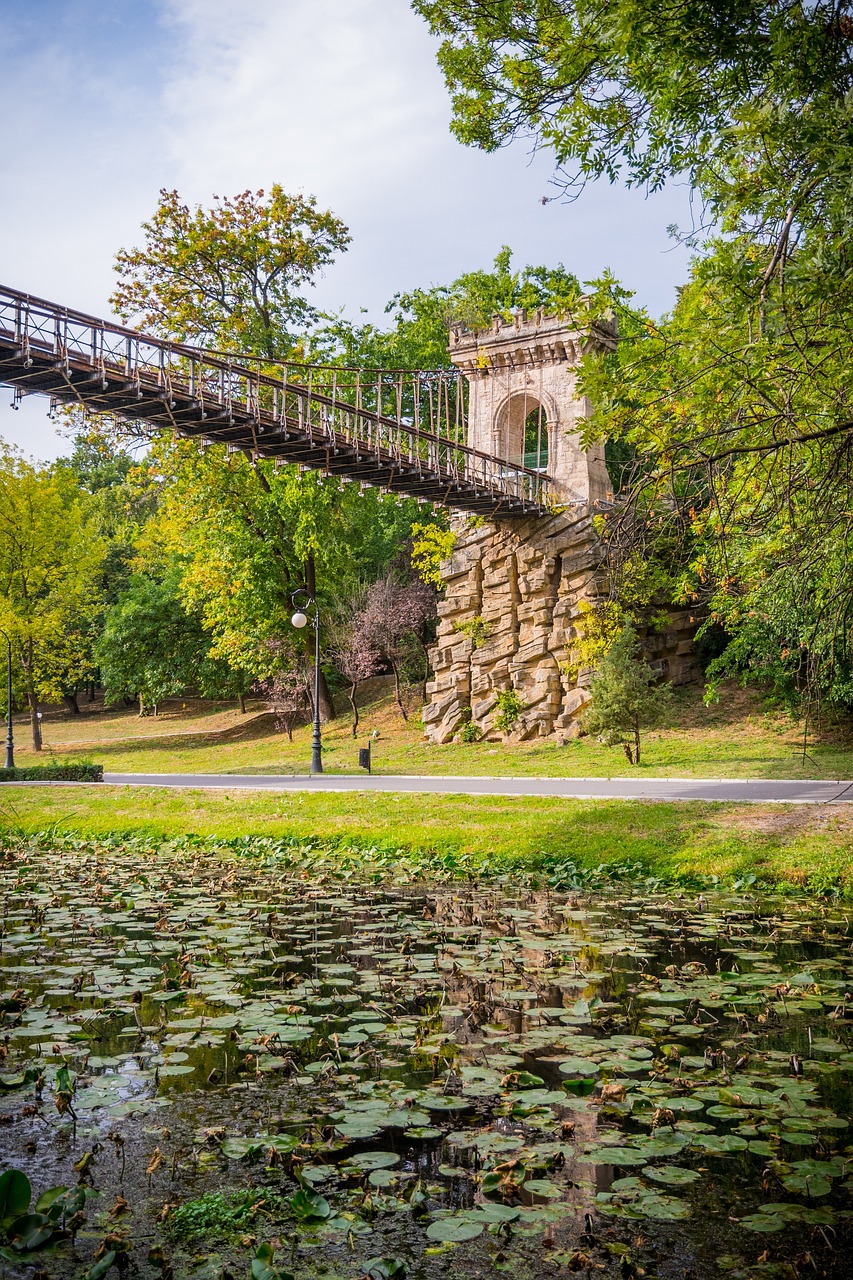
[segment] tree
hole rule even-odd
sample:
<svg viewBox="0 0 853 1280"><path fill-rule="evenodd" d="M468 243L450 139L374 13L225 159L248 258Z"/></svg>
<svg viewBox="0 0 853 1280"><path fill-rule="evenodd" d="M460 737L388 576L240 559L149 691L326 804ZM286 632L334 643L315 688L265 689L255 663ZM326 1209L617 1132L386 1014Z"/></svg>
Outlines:
<svg viewBox="0 0 853 1280"><path fill-rule="evenodd" d="M277 657L282 666L266 679L258 682L253 688L266 700L268 709L274 714L276 727L286 732L292 742L293 730L299 719L304 717L311 704L311 693L310 682L305 664L287 654L280 645L272 645Z"/></svg>
<svg viewBox="0 0 853 1280"><path fill-rule="evenodd" d="M41 751L40 699L61 697L69 668L85 669L88 661L85 621L97 600L94 590L96 571L103 553L102 544L87 521L79 489L62 468L52 471L32 465L6 445L0 449L0 613L3 628L10 637L20 670L30 713L33 749Z"/></svg>
<svg viewBox="0 0 853 1280"><path fill-rule="evenodd" d="M348 682L348 696L353 713L352 738L356 738L359 722L359 709L357 701L357 690L363 682L378 674L382 668L382 655L369 626L363 625L363 615L358 610L347 622L339 622L334 630L332 655L335 666Z"/></svg>
<svg viewBox="0 0 853 1280"><path fill-rule="evenodd" d="M363 648L375 650L384 656L393 671L395 686L395 700L405 721L408 717L402 698L401 679L402 667L407 655L407 642L414 642L420 651L425 673L427 668L427 654L424 639L425 628L436 615L437 595L433 588L416 578L403 583L390 571L368 587L363 608L356 617L355 626Z"/></svg>
<svg viewBox="0 0 853 1280"><path fill-rule="evenodd" d="M330 212L319 210L314 198L288 194L276 183L268 193L245 191L234 197L216 197L211 209L185 205L176 191L161 190L157 208L151 220L143 224L144 246L118 252L115 265L120 280L110 302L125 320L135 319L164 337L218 347L224 350L272 357L289 355L294 339L290 326L305 327L317 314L304 297L304 286L351 240L345 225Z"/></svg>
<svg viewBox="0 0 853 1280"><path fill-rule="evenodd" d="M384 308L393 321L385 330L371 324L355 325L341 318L318 328L312 339L315 354L345 363L384 369L429 369L454 368L448 354L448 329L455 322L477 329L490 325L496 312L508 320L518 308L547 308L551 313L570 314L578 305L582 292L579 279L560 264L553 268L541 265L512 270L512 250L504 245L494 260L492 271L479 270L463 274L449 284L396 294Z"/></svg>
<svg viewBox="0 0 853 1280"><path fill-rule="evenodd" d="M234 674L226 663L210 656L210 638L203 629L197 616L187 612L182 605L179 575L173 572L164 582L138 573L107 614L105 627L95 649L108 700L137 696L141 715L147 706L155 707L165 698L194 690L205 696L222 697L235 696L246 688L245 680Z"/></svg>
<svg viewBox="0 0 853 1280"><path fill-rule="evenodd" d="M247 459L214 445L200 458L193 443L163 439L152 450L146 466L163 508L144 555L158 538L169 546L167 553L184 556L183 588L213 639L212 653L254 681L272 678L270 643L290 635L290 595L298 587L319 598L323 615L328 617L337 598L346 598L359 578L378 576L407 537L418 509L414 500L399 502L316 474L300 475L296 467L276 468L271 461ZM247 357L293 356L295 330L302 329L316 316L304 298L304 284L349 241L345 226L330 213L319 213L313 200L287 195L276 185L267 199L262 192L218 200L212 209L190 211L174 192L163 192L142 249L121 252L116 262L120 282L113 301L123 316L139 316L165 336L211 342ZM321 681L321 710L326 719L334 713L324 675Z"/></svg>
<svg viewBox="0 0 853 1280"><path fill-rule="evenodd" d="M629 763L639 766L641 751L641 731L659 723L671 700L671 686L660 682L654 670L644 659L636 630L629 623L622 630L598 665L590 686L591 700L583 718L583 727L589 733L598 737L607 745L622 745Z"/></svg>

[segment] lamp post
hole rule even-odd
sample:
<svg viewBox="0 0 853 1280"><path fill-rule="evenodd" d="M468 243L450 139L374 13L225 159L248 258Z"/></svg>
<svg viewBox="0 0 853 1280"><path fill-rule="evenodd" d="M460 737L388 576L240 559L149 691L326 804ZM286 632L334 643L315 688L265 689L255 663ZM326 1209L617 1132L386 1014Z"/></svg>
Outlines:
<svg viewBox="0 0 853 1280"><path fill-rule="evenodd" d="M314 716L312 740L310 773L314 775L323 773L320 719L320 634L319 611L316 598L301 590L292 593L291 600L295 604L297 596L304 596L304 608L313 607L314 617L315 645L314 683ZM291 618L292 625L300 630L308 625L309 619L303 608L298 607Z"/></svg>
<svg viewBox="0 0 853 1280"><path fill-rule="evenodd" d="M12 656L11 641L5 631L0 630L7 642L7 719L8 723L7 734L5 768L14 770L14 752L12 706Z"/></svg>

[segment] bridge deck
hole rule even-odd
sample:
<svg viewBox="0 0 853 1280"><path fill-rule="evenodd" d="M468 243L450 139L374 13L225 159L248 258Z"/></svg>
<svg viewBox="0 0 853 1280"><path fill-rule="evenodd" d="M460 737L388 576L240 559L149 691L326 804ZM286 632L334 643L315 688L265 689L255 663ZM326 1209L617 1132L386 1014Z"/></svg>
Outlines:
<svg viewBox="0 0 853 1280"><path fill-rule="evenodd" d="M489 517L542 514L548 512L548 476L470 448L449 434L448 412L444 432L420 427L417 395L409 401L408 417L400 393L395 417L380 411L384 404L380 385L374 410L339 399L334 385L321 390L267 370L183 345L166 342L0 286L0 380L23 394L44 394L63 404L77 404L90 413L111 415L137 425L142 433L169 431L205 444L220 443L258 458L276 459Z"/></svg>

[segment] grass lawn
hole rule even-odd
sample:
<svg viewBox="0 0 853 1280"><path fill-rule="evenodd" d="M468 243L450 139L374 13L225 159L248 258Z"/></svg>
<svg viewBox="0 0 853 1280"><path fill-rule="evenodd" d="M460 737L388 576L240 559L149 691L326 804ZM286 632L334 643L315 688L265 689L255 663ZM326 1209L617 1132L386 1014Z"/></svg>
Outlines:
<svg viewBox="0 0 853 1280"><path fill-rule="evenodd" d="M296 729L292 743L271 724L260 703L251 704L251 715L242 717L233 705L174 700L156 717L139 718L134 709L104 710L100 704L77 718L55 708L44 719L45 750L41 760L90 758L115 772L305 773L310 757L310 727ZM704 707L698 687L678 691L668 725L647 735L640 772L646 776L803 778L853 778L853 748L849 739L838 733L809 737L804 760L802 729L781 712L767 710L755 694L729 685L717 706ZM561 747L550 741L513 744L486 742L433 746L425 742L416 704L406 724L391 699L388 680L376 680L362 697L365 705L359 740L352 740L348 713L324 727L324 763L329 773L357 773L357 749L375 729L380 733L374 744L374 771L381 774L579 776L618 777L636 773L620 749L606 748L586 737ZM23 717L16 722L16 758L22 766L39 760L28 747L28 725Z"/></svg>
<svg viewBox="0 0 853 1280"><path fill-rule="evenodd" d="M117 832L161 839L190 834L228 839L250 836L291 836L351 842L358 846L391 845L429 854L467 854L474 865L486 861L521 870L558 858L570 858L584 867L613 862L638 862L654 874L717 876L730 880L752 873L760 879L822 890L834 886L853 896L853 811L812 806L752 806L699 803L678 804L490 797L375 794L308 794L189 790L175 791L82 785L71 787L9 787L2 792L2 823L9 832L30 833L56 828L92 837Z"/></svg>

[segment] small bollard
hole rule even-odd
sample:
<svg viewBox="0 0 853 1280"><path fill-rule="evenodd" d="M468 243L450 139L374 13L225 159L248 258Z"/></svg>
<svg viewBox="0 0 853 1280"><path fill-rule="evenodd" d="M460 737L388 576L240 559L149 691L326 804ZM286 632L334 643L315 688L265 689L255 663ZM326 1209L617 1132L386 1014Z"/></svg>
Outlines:
<svg viewBox="0 0 853 1280"><path fill-rule="evenodd" d="M371 746L369 742L367 748L359 748L359 760L358 758L359 767L366 769L368 773L372 773L371 764Z"/></svg>

